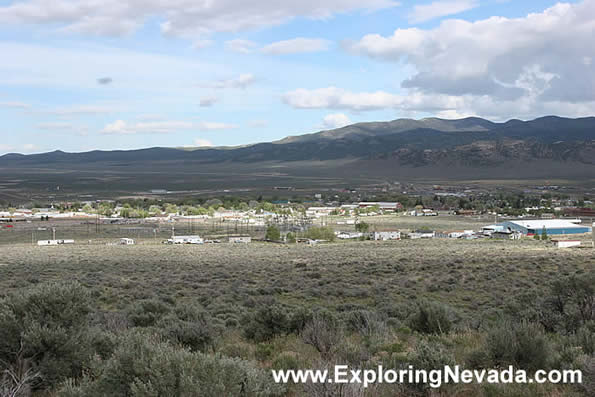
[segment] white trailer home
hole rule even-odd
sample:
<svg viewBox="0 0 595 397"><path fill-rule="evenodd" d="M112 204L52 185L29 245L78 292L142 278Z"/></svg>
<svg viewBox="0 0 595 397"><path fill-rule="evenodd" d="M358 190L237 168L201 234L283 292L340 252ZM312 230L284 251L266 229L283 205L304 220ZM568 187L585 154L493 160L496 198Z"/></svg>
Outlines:
<svg viewBox="0 0 595 397"><path fill-rule="evenodd" d="M119 242L119 245L134 245L135 243L136 242L132 239L128 238L121 238Z"/></svg>
<svg viewBox="0 0 595 397"><path fill-rule="evenodd" d="M37 243L38 246L54 246L68 244L74 244L75 240L39 240Z"/></svg>
<svg viewBox="0 0 595 397"><path fill-rule="evenodd" d="M552 240L552 243L558 248L565 248L580 247L581 245L581 241L579 240Z"/></svg>
<svg viewBox="0 0 595 397"><path fill-rule="evenodd" d="M382 232L372 232L370 235L371 239L378 241L399 240L401 239L401 233L398 231L384 231Z"/></svg>
<svg viewBox="0 0 595 397"><path fill-rule="evenodd" d="M192 235L194 236L174 236L166 241L169 244L202 244L205 242L204 241L201 237L197 235Z"/></svg>
<svg viewBox="0 0 595 397"><path fill-rule="evenodd" d="M241 243L246 244L251 243L251 236L231 236L228 239L230 244L231 243Z"/></svg>

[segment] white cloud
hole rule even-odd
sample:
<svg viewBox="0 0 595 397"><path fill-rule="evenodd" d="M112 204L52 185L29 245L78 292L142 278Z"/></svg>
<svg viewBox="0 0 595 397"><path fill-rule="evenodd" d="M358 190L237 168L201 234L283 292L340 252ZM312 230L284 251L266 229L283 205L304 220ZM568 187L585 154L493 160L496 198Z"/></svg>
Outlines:
<svg viewBox="0 0 595 397"><path fill-rule="evenodd" d="M6 144L0 144L0 153L18 152L27 153L36 152L40 150L39 146L29 143L24 144L19 146L15 146Z"/></svg>
<svg viewBox="0 0 595 397"><path fill-rule="evenodd" d="M248 125L249 127L254 128L263 128L268 126L269 124L270 123L266 120L253 120L248 123Z"/></svg>
<svg viewBox="0 0 595 397"><path fill-rule="evenodd" d="M412 77L402 82L402 87L430 93L453 95L487 95L496 100L508 102L523 98L530 99L537 104L546 101L557 101L571 103L585 103L595 100L595 64L583 61L595 55L595 41L593 37L595 29L595 0L586 0L575 4L560 3L539 13L534 13L521 18L492 17L474 22L459 20L445 20L436 28L425 30L414 28L396 30L392 36L368 35L350 46L353 51L375 58L406 63L414 67L416 71Z"/></svg>
<svg viewBox="0 0 595 397"><path fill-rule="evenodd" d="M199 1L193 0L77 0L20 0L0 7L0 24L41 24L53 27L57 25L61 31L99 35L110 35L115 36L129 34L137 30L153 17L165 18L160 28L164 34L187 37L192 36L199 36L216 32L234 32L251 29L258 29L283 24L296 17L319 19L329 18L337 14L360 10L367 11L382 9L399 5L394 0L368 0L364 2L357 0L287 0L283 1L265 0L245 2L234 0Z"/></svg>
<svg viewBox="0 0 595 397"><path fill-rule="evenodd" d="M88 115L94 115L101 114L112 113L119 110L111 106L99 105L74 105L53 109L46 112L59 116L65 116Z"/></svg>
<svg viewBox="0 0 595 397"><path fill-rule="evenodd" d="M299 89L287 93L282 97L285 103L295 108L302 109L328 109L345 110L354 112L393 109L400 114L406 114L410 117L432 114L449 118L460 116L476 115L495 120L507 120L514 117L525 119L529 119L549 114L561 115L571 117L580 117L592 115L595 111L595 101L584 102L580 104L557 101L540 101L538 95L528 95L518 98L502 100L486 95L451 95L435 93L428 93L412 89L406 94L394 94L382 91L372 92L353 92L335 87L329 87L313 90Z"/></svg>
<svg viewBox="0 0 595 397"><path fill-rule="evenodd" d="M108 135L123 135L146 134L168 134L182 131L195 130L210 131L236 128L237 126L233 124L214 122L203 122L195 123L180 121L164 121L129 123L122 120L118 120L105 126L101 133Z"/></svg>
<svg viewBox="0 0 595 397"><path fill-rule="evenodd" d="M37 125L37 128L46 130L67 129L73 129L74 125L69 123L53 122L49 122L45 123L41 123Z"/></svg>
<svg viewBox="0 0 595 397"><path fill-rule="evenodd" d="M212 82L203 83L199 85L206 88L223 89L234 88L238 88L245 89L256 81L254 74L246 73L238 76L239 77L224 80L220 80Z"/></svg>
<svg viewBox="0 0 595 397"><path fill-rule="evenodd" d="M11 145L5 144L0 143L0 152L5 152L3 153L10 152L11 152L15 150L15 147Z"/></svg>
<svg viewBox="0 0 595 397"><path fill-rule="evenodd" d="M260 50L262 53L270 55L281 55L312 52L319 52L328 50L330 43L328 40L313 38L304 38L301 37L293 39L275 42L265 46Z"/></svg>
<svg viewBox="0 0 595 397"><path fill-rule="evenodd" d="M129 135L134 134L162 134L173 133L182 130L187 130L193 128L193 124L188 122L173 121L155 122L150 122L128 123L122 120L118 120L108 125L100 132L104 134Z"/></svg>
<svg viewBox="0 0 595 397"><path fill-rule="evenodd" d="M29 143L23 145L23 150L26 152L32 152L37 151L40 149L39 146L38 146L34 144Z"/></svg>
<svg viewBox="0 0 595 397"><path fill-rule="evenodd" d="M204 139L198 138L194 140L194 147L212 147L213 145L211 141Z"/></svg>
<svg viewBox="0 0 595 397"><path fill-rule="evenodd" d="M208 96L200 99L199 106L202 107L210 107L217 103L220 99L218 97L214 96Z"/></svg>
<svg viewBox="0 0 595 397"><path fill-rule="evenodd" d="M402 98L396 95L381 91L373 92L355 93L335 87L329 87L312 90L298 89L284 94L283 101L287 104L295 108L308 109L320 108L335 109L346 109L356 111L376 110L381 109L396 107L402 102Z"/></svg>
<svg viewBox="0 0 595 397"><path fill-rule="evenodd" d="M11 101L9 102L0 102L0 107L14 108L23 109L27 109L31 107L29 104L21 102Z"/></svg>
<svg viewBox="0 0 595 397"><path fill-rule="evenodd" d="M435 1L429 4L415 5L412 11L408 16L409 22L412 23L419 23L442 17L453 15L475 8L479 5L478 0L447 0L443 1Z"/></svg>
<svg viewBox="0 0 595 397"><path fill-rule="evenodd" d="M258 44L254 42L249 40L239 39L230 40L225 42L226 49L236 52L247 54L252 53Z"/></svg>
<svg viewBox="0 0 595 397"><path fill-rule="evenodd" d="M352 122L348 116L342 113L336 113L334 114L330 114L324 117L323 122L323 128L331 129L343 127L352 124Z"/></svg>
<svg viewBox="0 0 595 397"><path fill-rule="evenodd" d="M201 130L207 131L232 129L237 128L237 125L233 124L224 123L216 122L201 122L197 124L197 128Z"/></svg>
<svg viewBox="0 0 595 397"><path fill-rule="evenodd" d="M196 39L192 44L192 48L196 50L200 50L208 47L212 45L214 42L213 40L205 39Z"/></svg>

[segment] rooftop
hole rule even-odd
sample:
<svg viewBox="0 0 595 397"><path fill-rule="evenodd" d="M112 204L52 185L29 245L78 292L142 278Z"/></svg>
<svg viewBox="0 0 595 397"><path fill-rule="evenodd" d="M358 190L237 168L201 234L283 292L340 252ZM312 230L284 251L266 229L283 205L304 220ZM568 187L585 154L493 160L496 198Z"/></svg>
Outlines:
<svg viewBox="0 0 595 397"><path fill-rule="evenodd" d="M551 228L584 228L584 226L578 225L574 223L567 220L557 219L548 219L544 220L540 219L541 220L518 220L508 221L510 222L523 227L530 229L541 229L545 227L546 229Z"/></svg>

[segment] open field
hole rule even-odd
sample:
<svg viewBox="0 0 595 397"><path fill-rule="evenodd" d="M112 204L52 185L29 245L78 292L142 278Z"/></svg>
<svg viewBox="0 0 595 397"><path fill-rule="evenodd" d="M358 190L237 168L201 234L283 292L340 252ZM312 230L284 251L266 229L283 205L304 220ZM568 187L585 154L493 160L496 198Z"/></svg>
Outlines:
<svg viewBox="0 0 595 397"><path fill-rule="evenodd" d="M331 363L348 364L356 368L372 368L380 363L387 368L432 368L447 364L473 368L492 368L510 364L530 370L538 368L583 368L586 381L581 385L443 385L440 396L586 396L592 388L595 345L590 320L575 318L575 291L593 294L591 280L595 280L595 249L589 248L560 250L540 241L451 240L445 239L422 240L342 242L312 246L257 243L168 246L155 243L153 239L141 239L138 246L116 246L103 244L44 247L21 244L2 245L0 261L0 303L5 304L0 320L6 323L4 339L23 326L20 339L37 346L31 351L45 352L45 340L76 340L68 352L44 353L57 380L34 383L43 396L102 396L117 383L117 396L139 395L130 380L152 371L158 390L172 390L169 366L210 362L219 378L206 377L191 396L217 396L216 392L203 392L214 381L231 395L262 396L382 396L436 396L434 391L420 386L376 385L364 391L356 388L322 390L313 385L273 385L268 369L320 368ZM565 316L554 315L548 301L558 282L568 291ZM28 304L42 305L41 320L35 320L36 308L23 325L6 314ZM74 368L55 374L54 368L72 365L71 357L77 357ZM141 369L151 357L164 365ZM251 388L252 392L240 392L239 385ZM68 384L59 383L70 376Z"/></svg>
<svg viewBox="0 0 595 397"><path fill-rule="evenodd" d="M530 291L538 292L547 286L548 282L567 275L588 273L595 269L595 250L589 248L565 250L555 249L540 242L520 241L405 240L392 242L364 242L342 243L313 246L272 244L181 246L145 245L129 246L79 246L33 247L29 245L17 245L3 249L1 262L7 265L0 268L0 290L9 293L40 282L70 279L101 292L97 299L101 307L107 309L122 309L132 300L154 297L197 300L216 315L220 305L229 305L227 313L217 313L225 318L237 316L245 310L250 310L259 299L273 297L284 303L295 305L327 306L336 309L344 305L361 305L372 309L399 302L410 302L423 298L431 298L451 305L470 315L501 307L511 298Z"/></svg>

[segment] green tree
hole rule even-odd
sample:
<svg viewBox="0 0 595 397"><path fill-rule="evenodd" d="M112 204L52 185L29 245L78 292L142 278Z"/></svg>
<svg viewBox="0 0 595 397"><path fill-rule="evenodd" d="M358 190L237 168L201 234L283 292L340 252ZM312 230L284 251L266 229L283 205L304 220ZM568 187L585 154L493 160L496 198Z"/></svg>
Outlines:
<svg viewBox="0 0 595 397"><path fill-rule="evenodd" d="M281 237L280 232L280 230L274 225L269 225L266 231L265 238L266 240L275 241L279 241Z"/></svg>
<svg viewBox="0 0 595 397"><path fill-rule="evenodd" d="M356 231L363 233L364 233L368 232L369 228L369 224L365 222L361 221L360 220L355 226Z"/></svg>
<svg viewBox="0 0 595 397"><path fill-rule="evenodd" d="M545 240L544 241L548 239L547 231L546 230L545 225L542 229L541 236L541 240Z"/></svg>
<svg viewBox="0 0 595 397"><path fill-rule="evenodd" d="M286 241L289 243L296 243L296 237L294 233L290 232L286 234Z"/></svg>

